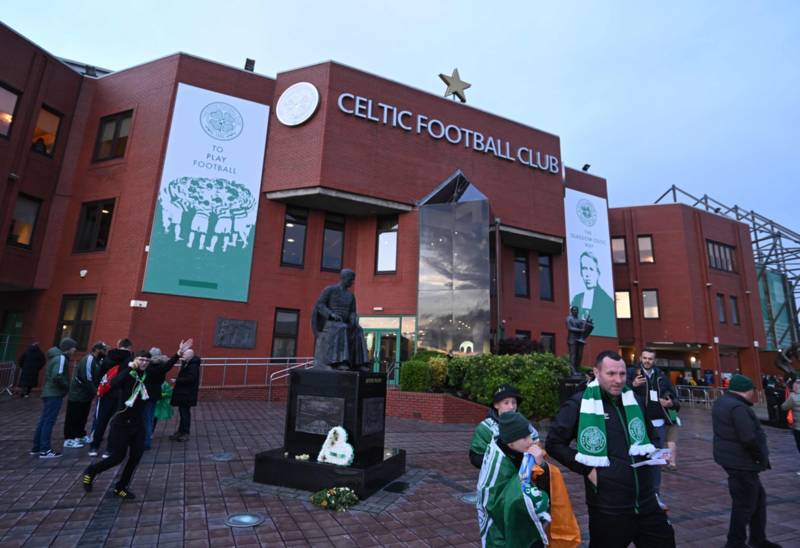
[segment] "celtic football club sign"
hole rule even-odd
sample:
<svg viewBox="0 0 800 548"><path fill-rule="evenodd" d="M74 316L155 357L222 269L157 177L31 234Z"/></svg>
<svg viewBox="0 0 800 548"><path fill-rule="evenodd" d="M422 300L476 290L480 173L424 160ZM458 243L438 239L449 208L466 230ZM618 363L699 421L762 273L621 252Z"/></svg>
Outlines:
<svg viewBox="0 0 800 548"><path fill-rule="evenodd" d="M173 114L152 229L143 291L238 301L247 301L254 238L269 111L268 106L179 83Z"/></svg>

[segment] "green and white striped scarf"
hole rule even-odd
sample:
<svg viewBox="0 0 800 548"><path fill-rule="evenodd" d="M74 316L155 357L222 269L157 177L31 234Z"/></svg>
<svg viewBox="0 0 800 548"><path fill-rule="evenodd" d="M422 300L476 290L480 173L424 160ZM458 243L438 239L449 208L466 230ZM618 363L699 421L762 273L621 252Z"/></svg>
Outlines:
<svg viewBox="0 0 800 548"><path fill-rule="evenodd" d="M134 388L130 397L125 403L125 406L129 408L133 406L138 396L141 396L142 401L149 399L149 395L144 384L146 380L146 373L142 373L141 377L134 371L132 370L128 373L134 378L135 382Z"/></svg>
<svg viewBox="0 0 800 548"><path fill-rule="evenodd" d="M588 384L584 392L580 410L577 438L577 453L574 460L585 465L595 467L605 467L609 466L605 420L601 389L597 379ZM632 456L648 455L656 450L648 437L642 411L631 389L625 386L621 395L626 419L626 430L630 448L628 453Z"/></svg>

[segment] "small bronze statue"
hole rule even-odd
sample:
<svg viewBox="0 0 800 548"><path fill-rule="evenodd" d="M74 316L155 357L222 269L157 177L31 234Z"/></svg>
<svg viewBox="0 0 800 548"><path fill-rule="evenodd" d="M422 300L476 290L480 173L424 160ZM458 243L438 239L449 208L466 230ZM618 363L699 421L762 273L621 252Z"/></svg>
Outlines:
<svg viewBox="0 0 800 548"><path fill-rule="evenodd" d="M351 269L343 269L340 274L340 283L325 288L320 295L312 313L312 328L315 338L314 368L330 370L359 370L367 373L368 355L363 331L358 323L355 297L349 289L354 284L355 274Z"/></svg>
<svg viewBox="0 0 800 548"><path fill-rule="evenodd" d="M795 343L780 351L775 360L775 366L785 373L785 380L794 379L798 376L797 375L792 365L793 359L800 357L800 343Z"/></svg>
<svg viewBox="0 0 800 548"><path fill-rule="evenodd" d="M580 368L585 342L593 330L594 326L590 315L583 319L578 317L578 308L572 305L569 315L566 320L568 335L569 360L571 371L573 376L580 375L579 367Z"/></svg>

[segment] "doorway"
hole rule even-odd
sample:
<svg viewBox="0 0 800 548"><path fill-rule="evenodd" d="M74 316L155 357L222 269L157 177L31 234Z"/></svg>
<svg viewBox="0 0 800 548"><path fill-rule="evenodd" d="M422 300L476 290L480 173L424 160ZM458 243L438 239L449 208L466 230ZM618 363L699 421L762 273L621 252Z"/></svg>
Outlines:
<svg viewBox="0 0 800 548"><path fill-rule="evenodd" d="M372 364L372 368L373 372L378 372L387 374L387 382L390 384L397 384L399 380L400 336L399 330L387 329L366 329L365 334L369 359Z"/></svg>

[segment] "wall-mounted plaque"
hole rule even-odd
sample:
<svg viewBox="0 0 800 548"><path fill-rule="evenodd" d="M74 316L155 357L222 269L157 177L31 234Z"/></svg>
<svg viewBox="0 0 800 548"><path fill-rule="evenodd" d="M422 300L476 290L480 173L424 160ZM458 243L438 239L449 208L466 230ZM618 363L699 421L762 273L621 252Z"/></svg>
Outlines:
<svg viewBox="0 0 800 548"><path fill-rule="evenodd" d="M326 436L332 427L342 426L344 420L345 398L305 395L298 395L296 399L295 431Z"/></svg>
<svg viewBox="0 0 800 548"><path fill-rule="evenodd" d="M362 435L367 435L384 431L385 405L385 398L381 397L363 398L362 409Z"/></svg>
<svg viewBox="0 0 800 548"><path fill-rule="evenodd" d="M256 347L256 334L257 322L253 320L243 320L219 317L221 318L217 318L214 342L214 346L232 348L244 348L251 349Z"/></svg>

